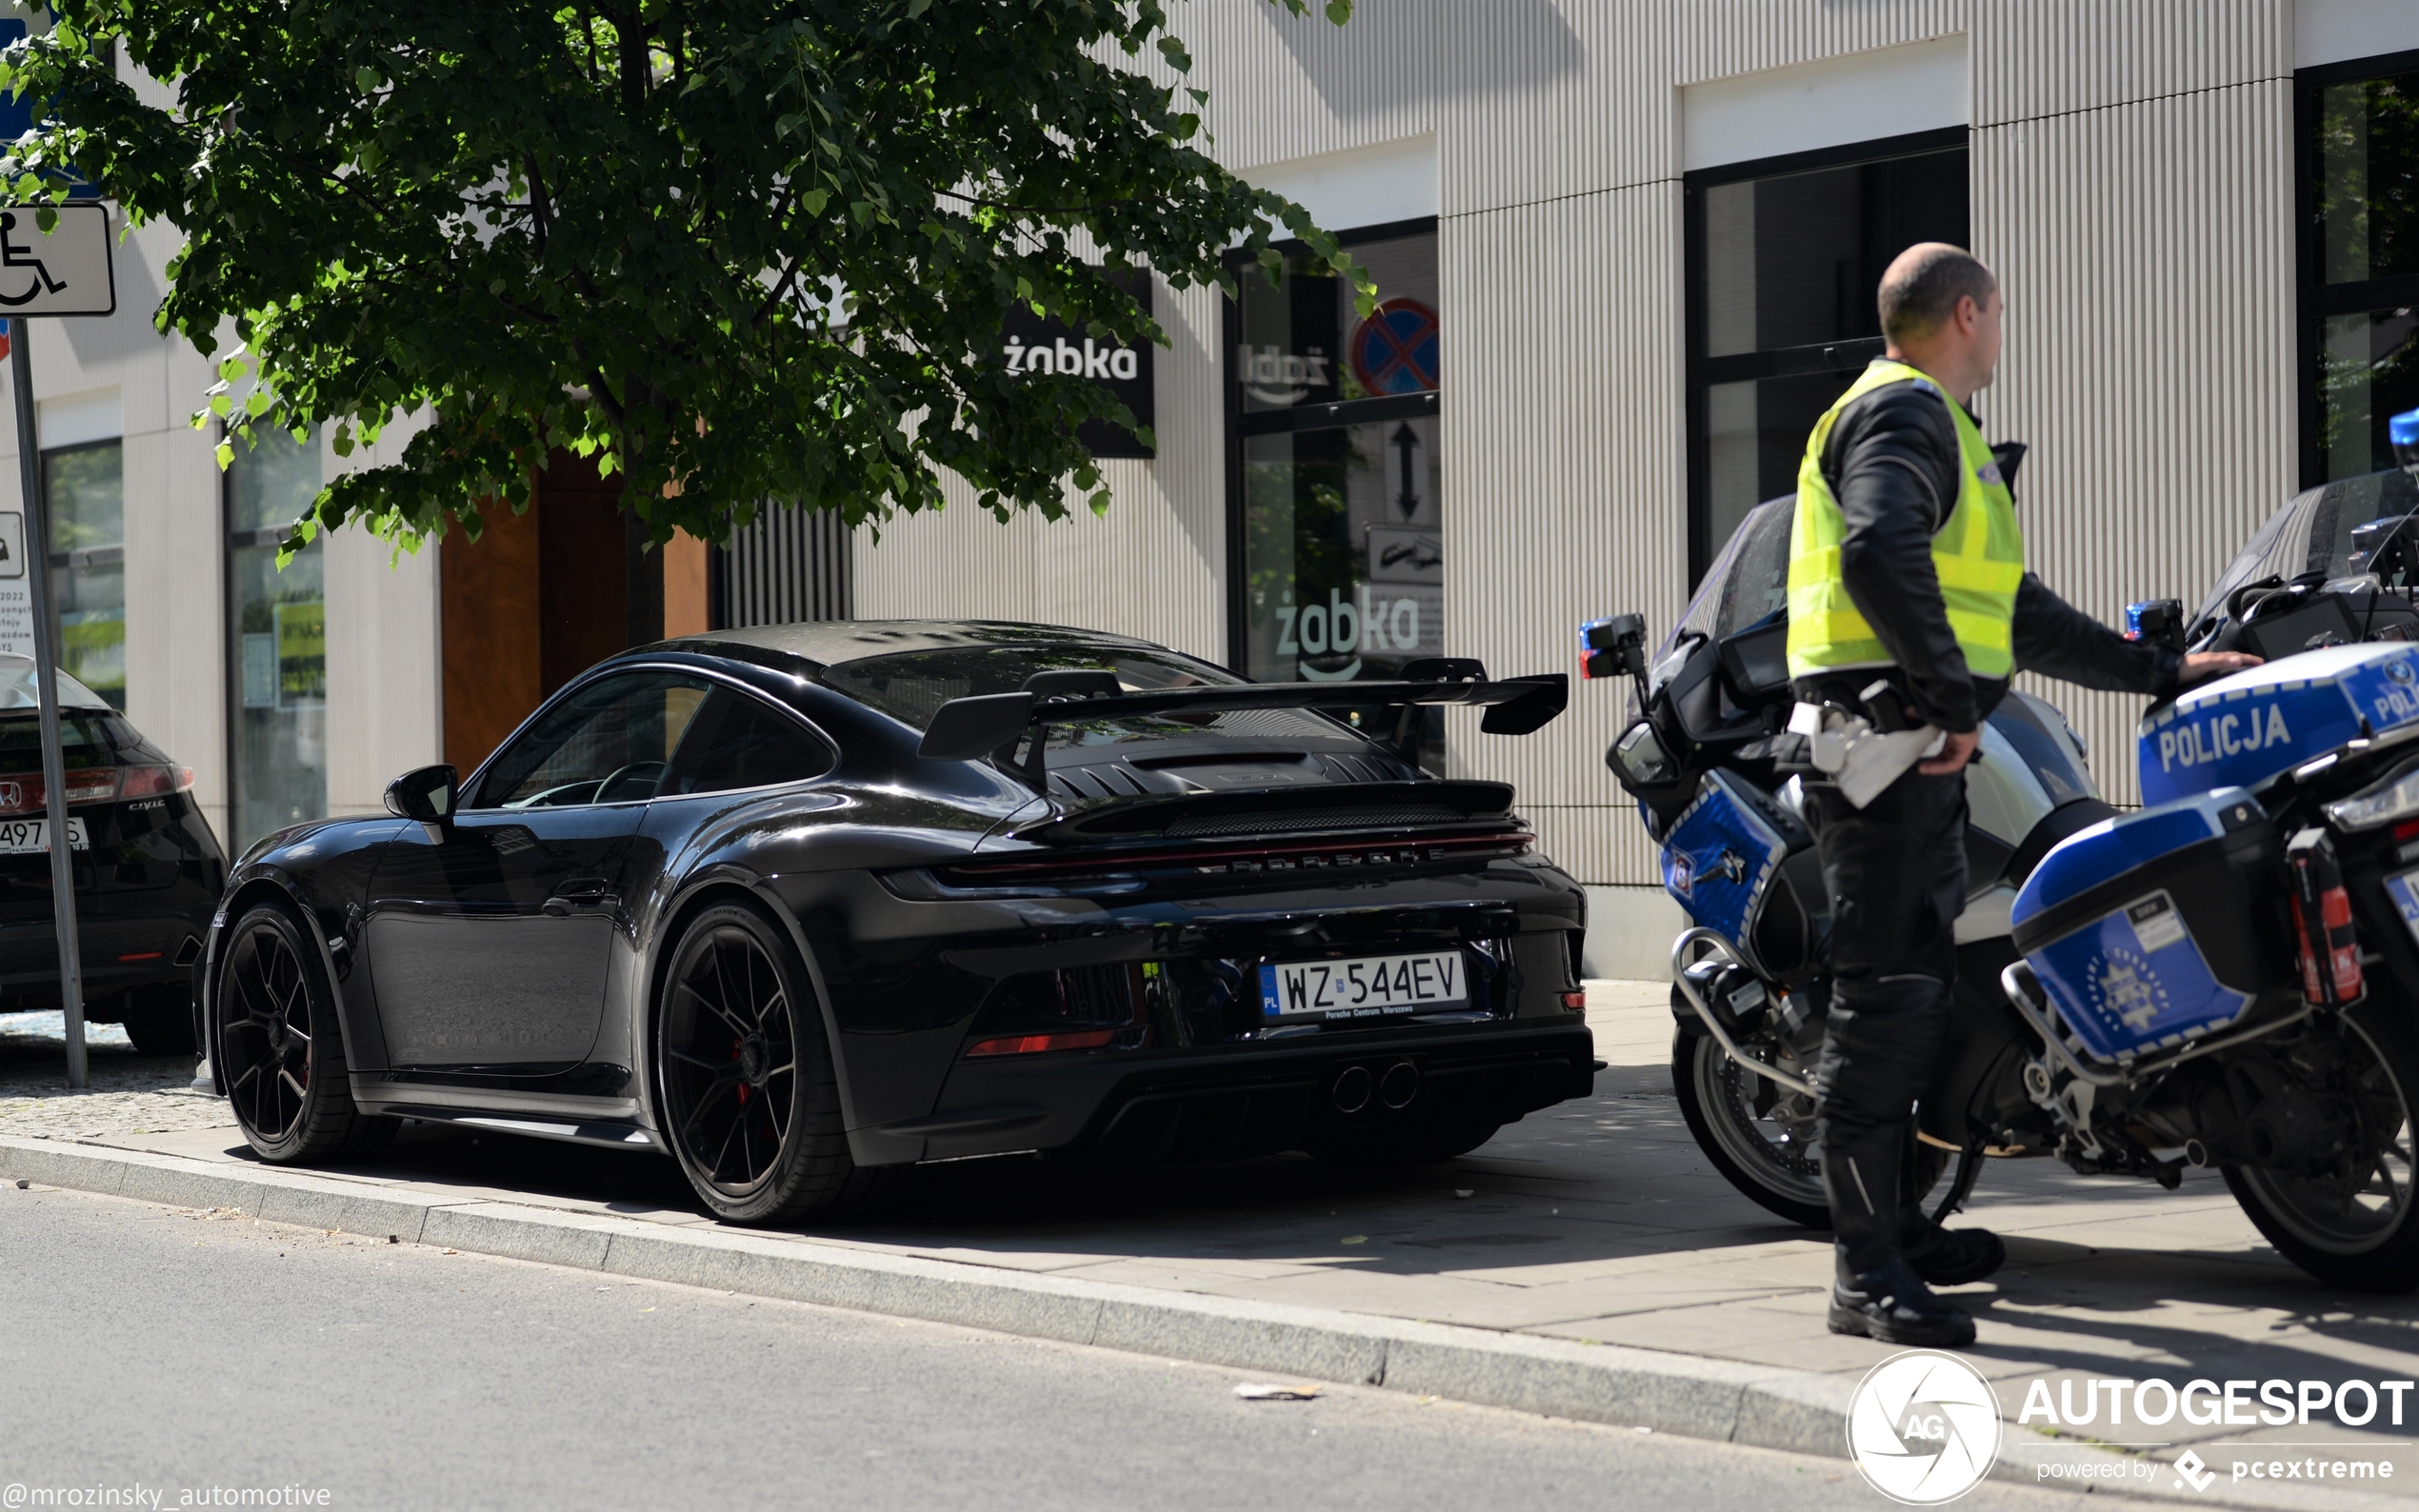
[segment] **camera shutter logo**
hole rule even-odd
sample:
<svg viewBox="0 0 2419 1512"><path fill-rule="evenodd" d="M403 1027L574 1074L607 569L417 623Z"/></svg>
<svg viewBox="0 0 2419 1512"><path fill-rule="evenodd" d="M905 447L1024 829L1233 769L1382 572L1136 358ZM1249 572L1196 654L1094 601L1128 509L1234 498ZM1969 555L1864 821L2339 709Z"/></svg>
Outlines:
<svg viewBox="0 0 2419 1512"><path fill-rule="evenodd" d="M1960 1498L1987 1475L2001 1443L2001 1419L1998 1400L1989 1383L1965 1360L1946 1352L1919 1350L1895 1354L1867 1374L1851 1397L1847 1425L1849 1455L1869 1483L1887 1497L1907 1505L1938 1505Z"/></svg>

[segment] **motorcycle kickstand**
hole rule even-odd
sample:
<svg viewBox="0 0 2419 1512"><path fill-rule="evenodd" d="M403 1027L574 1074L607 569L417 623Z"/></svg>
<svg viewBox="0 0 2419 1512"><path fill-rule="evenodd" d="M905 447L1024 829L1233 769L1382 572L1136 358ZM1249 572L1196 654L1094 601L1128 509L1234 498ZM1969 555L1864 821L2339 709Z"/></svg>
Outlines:
<svg viewBox="0 0 2419 1512"><path fill-rule="evenodd" d="M1934 1226L1944 1224L1952 1214L1961 1210L1976 1186L1986 1156L1980 1144L1969 1144L1961 1150L1949 1193L1930 1217Z"/></svg>

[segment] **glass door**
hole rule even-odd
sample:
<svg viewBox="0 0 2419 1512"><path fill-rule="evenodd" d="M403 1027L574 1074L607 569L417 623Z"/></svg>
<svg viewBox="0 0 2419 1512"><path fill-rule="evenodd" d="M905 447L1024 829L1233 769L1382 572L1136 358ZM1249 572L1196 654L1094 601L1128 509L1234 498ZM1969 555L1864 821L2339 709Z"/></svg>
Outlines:
<svg viewBox="0 0 2419 1512"><path fill-rule="evenodd" d="M255 448L237 447L226 474L227 550L230 615L230 769L229 827L230 851L239 852L265 833L327 814L325 540L315 540L279 570L276 544L322 487L319 439L315 428L303 443L281 431L265 431Z"/></svg>
<svg viewBox="0 0 2419 1512"><path fill-rule="evenodd" d="M1289 256L1273 287L1253 266L1240 269L1241 302L1230 307L1229 424L1232 439L1234 656L1237 669L1260 682L1393 679L1414 660L1445 655L1436 237L1425 224L1413 229L1383 228L1342 238L1378 284L1379 307L1364 319L1339 281L1309 272L1302 255ZM1444 762L1442 711L1428 709L1421 764L1442 774Z"/></svg>

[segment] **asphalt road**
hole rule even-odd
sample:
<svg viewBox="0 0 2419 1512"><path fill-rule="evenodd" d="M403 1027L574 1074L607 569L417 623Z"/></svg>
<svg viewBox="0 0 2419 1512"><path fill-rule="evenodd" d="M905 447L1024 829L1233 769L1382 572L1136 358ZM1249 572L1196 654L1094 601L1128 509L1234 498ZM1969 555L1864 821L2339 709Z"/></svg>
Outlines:
<svg viewBox="0 0 2419 1512"><path fill-rule="evenodd" d="M550 1267L54 1190L1 1187L0 1208L0 1486L14 1487L165 1492L165 1505L252 1486L334 1508L790 1508L1311 1509L1811 1508L1889 1506L1845 1464L1353 1388L1327 1387L1310 1403L1249 1403L1231 1393L1247 1373ZM2074 1509L2071 1495L1987 1484L1960 1508Z"/></svg>

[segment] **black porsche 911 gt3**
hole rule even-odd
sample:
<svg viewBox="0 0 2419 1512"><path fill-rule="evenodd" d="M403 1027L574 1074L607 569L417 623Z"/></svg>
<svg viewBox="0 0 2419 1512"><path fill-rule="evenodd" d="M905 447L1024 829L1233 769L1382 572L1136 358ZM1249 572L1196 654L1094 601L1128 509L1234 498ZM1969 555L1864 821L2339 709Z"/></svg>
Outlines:
<svg viewBox="0 0 2419 1512"><path fill-rule="evenodd" d="M742 1223L837 1215L914 1162L1064 1149L1112 1164L1225 1160L1289 1150L1361 1163L1441 1160L1475 1147L1508 1121L1590 1089L1592 1047L1577 977L1583 892L1535 849L1502 784L1434 779L1414 763L1423 705L1488 705L1483 729L1521 734L1561 711L1561 676L1489 681L1474 662L1433 659L1393 683L1257 685L1164 647L1107 634L1003 623L858 622L757 627L665 642L607 660L554 696L465 781L445 766L406 774L389 791L392 818L339 820L282 832L240 858L207 940L205 1015L212 1078L264 1160L308 1164L364 1152L409 1117L673 1154L710 1212Z"/></svg>

